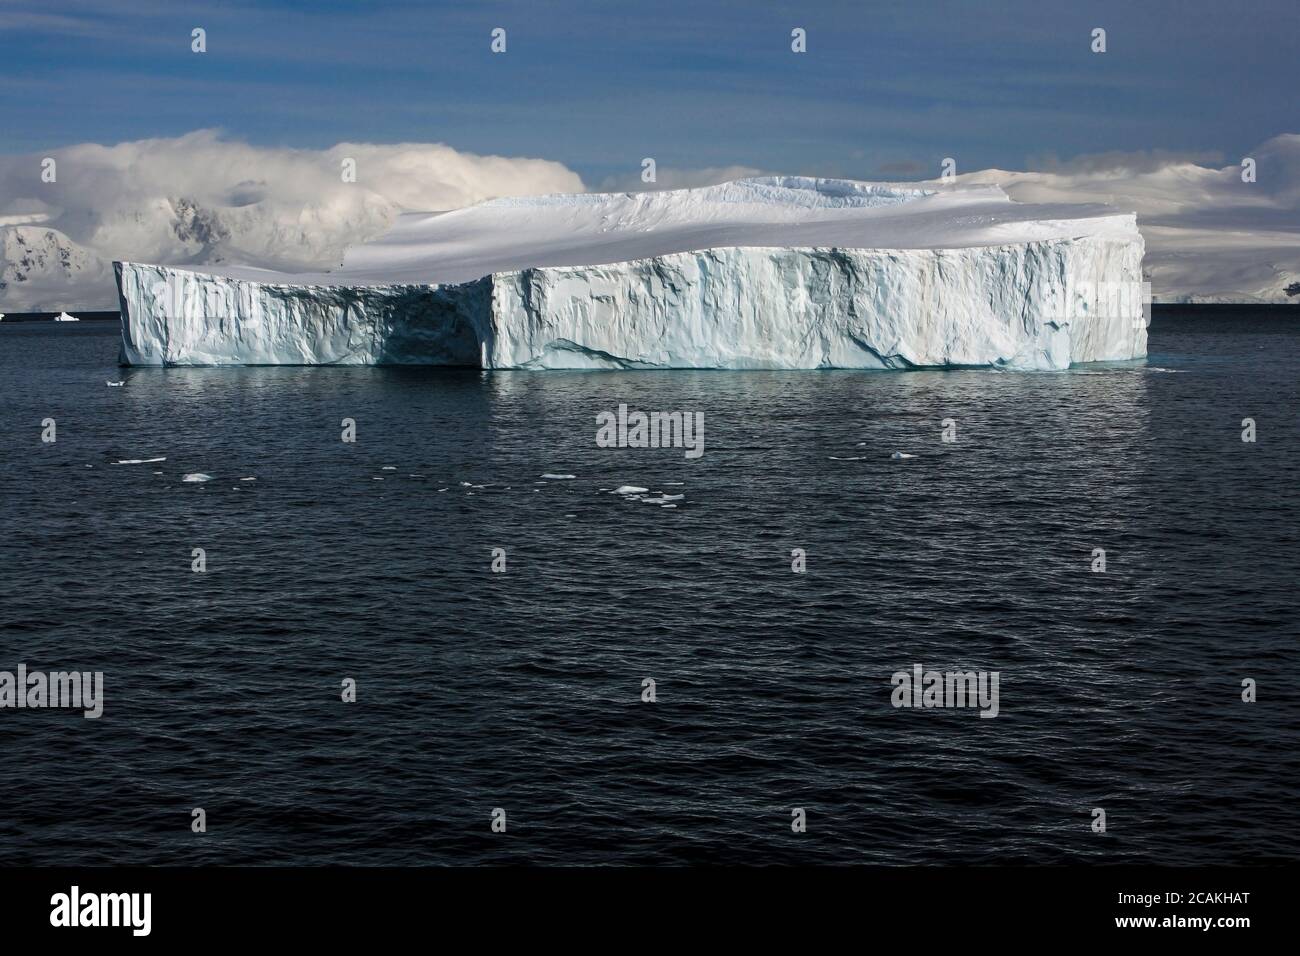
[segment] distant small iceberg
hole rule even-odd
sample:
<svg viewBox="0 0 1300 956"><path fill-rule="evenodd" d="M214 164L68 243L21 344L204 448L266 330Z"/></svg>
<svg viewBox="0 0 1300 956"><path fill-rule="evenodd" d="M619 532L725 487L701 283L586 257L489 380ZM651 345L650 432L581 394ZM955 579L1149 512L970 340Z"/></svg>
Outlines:
<svg viewBox="0 0 1300 956"><path fill-rule="evenodd" d="M81 320L77 317L73 316L66 312L62 312L57 316L55 317L53 321L58 322L76 322Z"/></svg>
<svg viewBox="0 0 1300 956"><path fill-rule="evenodd" d="M182 476L182 481L187 483L198 482L206 482L212 480L212 476L202 473L188 473Z"/></svg>

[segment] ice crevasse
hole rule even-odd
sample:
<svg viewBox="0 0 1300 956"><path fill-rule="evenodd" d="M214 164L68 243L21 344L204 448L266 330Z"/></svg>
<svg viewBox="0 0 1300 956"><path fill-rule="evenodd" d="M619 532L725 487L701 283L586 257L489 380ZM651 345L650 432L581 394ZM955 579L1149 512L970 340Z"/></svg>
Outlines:
<svg viewBox="0 0 1300 956"><path fill-rule="evenodd" d="M1014 203L996 186L903 185L773 176L696 189L641 193L556 195L496 200L452 212L402 215L387 235L349 250L341 267L325 274L289 274L248 267L177 267L115 262L122 316L122 362L131 365L418 364L476 366L488 369L663 368L770 369L984 367L1052 370L1078 363L1138 359L1146 352L1141 239L1134 216L1100 205Z"/></svg>

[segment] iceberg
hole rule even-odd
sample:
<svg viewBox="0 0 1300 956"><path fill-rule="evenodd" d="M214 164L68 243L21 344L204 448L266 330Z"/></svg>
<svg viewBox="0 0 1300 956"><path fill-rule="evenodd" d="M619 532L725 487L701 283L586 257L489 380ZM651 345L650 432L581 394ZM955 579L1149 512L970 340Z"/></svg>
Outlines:
<svg viewBox="0 0 1300 956"><path fill-rule="evenodd" d="M455 365L497 369L893 369L967 367L1055 370L1077 363L1139 359L1146 354L1147 313L1142 292L1143 243L1134 216L1103 205L1017 203L993 185L890 184L769 176L695 189L640 193L554 195L494 200L451 212L404 214L384 237L349 249L340 268L321 274L285 273L240 266L184 268L128 262L114 263L122 315L123 365Z"/></svg>

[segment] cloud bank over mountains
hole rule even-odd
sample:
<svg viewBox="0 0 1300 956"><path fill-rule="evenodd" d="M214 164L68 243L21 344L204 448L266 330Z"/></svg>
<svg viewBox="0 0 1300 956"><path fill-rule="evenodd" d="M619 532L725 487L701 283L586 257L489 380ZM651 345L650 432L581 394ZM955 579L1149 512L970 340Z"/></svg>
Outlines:
<svg viewBox="0 0 1300 956"><path fill-rule="evenodd" d="M401 211L446 211L495 197L584 190L581 179L561 164L539 159L473 155L439 144L340 144L325 150L301 150L256 146L223 139L217 131L201 130L177 138L141 140L110 146L84 144L53 150L55 182L42 182L42 154L0 158L0 311L117 308L111 261L127 260L173 264L237 263L291 271L322 270L340 264L345 247L384 234ZM355 182L344 181L344 160L355 160Z"/></svg>
<svg viewBox="0 0 1300 956"><path fill-rule="evenodd" d="M1300 296L1287 296L1285 288L1300 281L1300 134L1283 134L1266 141L1248 154L1255 161L1254 182L1244 182L1241 163L1202 165L1190 158L1158 153L1104 154L1082 158L1035 172L988 170L957 177L958 182L1000 184L1016 202L1103 202L1137 214L1139 227L1147 243L1145 267L1158 301L1249 302L1300 302Z"/></svg>
<svg viewBox="0 0 1300 956"><path fill-rule="evenodd" d="M42 182L42 155L0 156L0 312L116 309L111 262L116 259L177 265L242 264L288 271L322 271L340 264L345 247L381 236L400 212L449 210L496 197L585 190L581 177L561 164L541 159L474 155L439 144L340 144L321 151L263 147L225 139L217 131L201 130L179 137L108 145L84 144L53 150L55 182ZM1277 136L1252 151L1257 181L1243 182L1240 164L1218 166L1211 157L1150 153L1114 153L1076 159L1031 172L989 170L959 175L958 183L997 183L1022 202L1103 202L1136 214L1147 243L1147 270L1159 301L1300 302L1284 290L1300 280L1300 133ZM696 170L658 170L658 183L646 187L635 173L601 188L624 190L704 185L758 173L744 166ZM344 180L345 160L355 160L355 183Z"/></svg>

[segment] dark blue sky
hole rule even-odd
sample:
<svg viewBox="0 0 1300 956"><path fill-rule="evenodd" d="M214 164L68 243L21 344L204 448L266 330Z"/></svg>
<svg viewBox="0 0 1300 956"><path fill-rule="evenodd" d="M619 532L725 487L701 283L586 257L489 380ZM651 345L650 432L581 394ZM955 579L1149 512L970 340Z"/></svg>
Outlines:
<svg viewBox="0 0 1300 956"><path fill-rule="evenodd" d="M1237 157L1277 132L1298 131L1300 4L1292 0L1209 3L1186 0L947 2L733 2L729 0L465 0L461 2L187 2L183 0L0 0L0 153L30 152L83 141L116 142L213 127L258 144L319 147L342 141L437 142L476 152L539 156L567 163L589 182L637 172L642 156L654 156L661 167L694 168L739 165L780 172L902 179L936 175L942 157L955 156L959 172L990 166L1023 168L1037 157L1154 149ZM489 31L498 25L508 30L508 53L489 52ZM790 53L790 29L807 29L809 53ZM208 53L190 53L190 30L207 29ZM1093 27L1107 29L1108 53L1089 51Z"/></svg>

